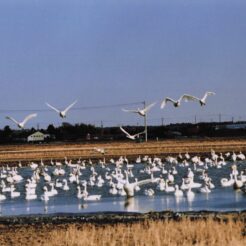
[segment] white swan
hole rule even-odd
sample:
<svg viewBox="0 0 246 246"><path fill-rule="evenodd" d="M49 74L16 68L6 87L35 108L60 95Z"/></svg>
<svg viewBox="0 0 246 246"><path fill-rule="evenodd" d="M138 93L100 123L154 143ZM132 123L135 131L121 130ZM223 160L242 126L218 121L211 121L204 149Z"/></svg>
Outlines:
<svg viewBox="0 0 246 246"><path fill-rule="evenodd" d="M27 200L33 200L37 199L37 197L36 193L32 194L27 191L25 198Z"/></svg>
<svg viewBox="0 0 246 246"><path fill-rule="evenodd" d="M140 156L138 157L137 158L135 162L137 163L135 164L140 164L141 162L141 156Z"/></svg>
<svg viewBox="0 0 246 246"><path fill-rule="evenodd" d="M23 179L23 177L22 176L18 174L14 174L13 177L14 182L17 183L21 182Z"/></svg>
<svg viewBox="0 0 246 246"><path fill-rule="evenodd" d="M49 192L49 196L53 196L58 194L57 190L54 188L54 183L50 183L51 189Z"/></svg>
<svg viewBox="0 0 246 246"><path fill-rule="evenodd" d="M175 192L174 193L175 197L182 197L183 195L183 191L179 189L179 186L177 185L175 185Z"/></svg>
<svg viewBox="0 0 246 246"><path fill-rule="evenodd" d="M220 181L222 187L228 187L233 185L235 181L233 178L233 176L234 175L230 174L230 179L224 178L223 177Z"/></svg>
<svg viewBox="0 0 246 246"><path fill-rule="evenodd" d="M120 196L126 196L126 193L123 188L119 190L118 193Z"/></svg>
<svg viewBox="0 0 246 246"><path fill-rule="evenodd" d="M182 184L180 188L182 189L180 190L185 190L189 189L189 184L186 183L184 178L182 178Z"/></svg>
<svg viewBox="0 0 246 246"><path fill-rule="evenodd" d="M26 193L33 195L36 193L36 189L34 188L27 188L25 189Z"/></svg>
<svg viewBox="0 0 246 246"><path fill-rule="evenodd" d="M56 179L55 182L55 187L58 188L62 188L63 187L63 183L58 179Z"/></svg>
<svg viewBox="0 0 246 246"><path fill-rule="evenodd" d="M202 186L200 189L201 194L202 193L210 193L211 191L209 188L209 187L206 183L203 188Z"/></svg>
<svg viewBox="0 0 246 246"><path fill-rule="evenodd" d="M104 148L100 148L94 147L94 150L102 154L105 154L106 153Z"/></svg>
<svg viewBox="0 0 246 246"><path fill-rule="evenodd" d="M189 186L192 188L199 188L203 185L200 183L194 182L194 179L193 178L188 180L191 182L189 182Z"/></svg>
<svg viewBox="0 0 246 246"><path fill-rule="evenodd" d="M186 161L187 160L191 159L190 158L190 155L187 151L185 154Z"/></svg>
<svg viewBox="0 0 246 246"><path fill-rule="evenodd" d="M112 185L112 187L109 191L109 193L113 195L117 195L118 193L118 189L117 191L116 186L113 182Z"/></svg>
<svg viewBox="0 0 246 246"><path fill-rule="evenodd" d="M90 195L86 197L84 197L85 202L86 201L97 201L101 199L101 195Z"/></svg>
<svg viewBox="0 0 246 246"><path fill-rule="evenodd" d="M164 191L166 186L165 182L163 178L160 178L159 182L157 186L157 190Z"/></svg>
<svg viewBox="0 0 246 246"><path fill-rule="evenodd" d="M186 193L187 198L191 200L194 198L195 194L191 189L191 185Z"/></svg>
<svg viewBox="0 0 246 246"><path fill-rule="evenodd" d="M63 179L63 185L62 189L65 191L68 191L70 189L67 183L67 180L65 179Z"/></svg>
<svg viewBox="0 0 246 246"><path fill-rule="evenodd" d="M147 196L153 196L155 194L154 190L150 188L151 189L146 189L144 190L144 194Z"/></svg>
<svg viewBox="0 0 246 246"><path fill-rule="evenodd" d="M145 133L145 131L132 135L127 132L124 128L120 127L120 130L127 135L126 136L126 137L132 140L137 140L135 139L139 138L140 135Z"/></svg>
<svg viewBox="0 0 246 246"><path fill-rule="evenodd" d="M101 199L101 195L89 195L87 189L87 183L85 180L82 185L83 185L84 189L82 193L81 194L81 198L82 198L86 201L96 201ZM80 186L78 189L80 190Z"/></svg>
<svg viewBox="0 0 246 246"><path fill-rule="evenodd" d="M84 197L84 195L81 191L81 190L80 186L77 186L77 198L80 199Z"/></svg>
<svg viewBox="0 0 246 246"><path fill-rule="evenodd" d="M0 201L6 200L6 196L4 194L0 194Z"/></svg>
<svg viewBox="0 0 246 246"><path fill-rule="evenodd" d="M47 202L49 199L49 193L47 187L46 186L42 189L44 189L44 191L43 195L41 195L40 199L43 201Z"/></svg>
<svg viewBox="0 0 246 246"><path fill-rule="evenodd" d="M13 121L19 128L23 129L26 123L31 119L37 116L37 114L35 113L33 114L31 114L25 117L25 119L21 122L19 122L13 118L9 116L6 117L6 119Z"/></svg>
<svg viewBox="0 0 246 246"><path fill-rule="evenodd" d="M206 92L202 98L199 98L191 95L187 95L191 98L189 99L195 101L195 100L199 101L201 106L202 106L206 105L206 101L208 96L215 95L215 93L213 92Z"/></svg>
<svg viewBox="0 0 246 246"><path fill-rule="evenodd" d="M59 110L53 106L48 103L46 103L46 105L58 113L61 118L66 118L66 115L69 110L77 103L77 100L75 101L62 111Z"/></svg>
<svg viewBox="0 0 246 246"><path fill-rule="evenodd" d="M166 193L170 193L175 191L175 188L173 186L169 186L168 184L168 180L166 180L165 183L165 191Z"/></svg>
<svg viewBox="0 0 246 246"><path fill-rule="evenodd" d="M241 160L245 160L245 156L240 150L240 152L237 156L238 159Z"/></svg>
<svg viewBox="0 0 246 246"><path fill-rule="evenodd" d="M130 112L139 114L141 116L145 116L148 111L157 103L155 102L151 104L142 109L139 109L139 108L136 110L121 109L125 112Z"/></svg>
<svg viewBox="0 0 246 246"><path fill-rule="evenodd" d="M37 182L36 184L35 180L32 179L31 181L31 179L27 179L27 183L25 185L26 188L29 189L35 189L37 185Z"/></svg>
<svg viewBox="0 0 246 246"><path fill-rule="evenodd" d="M124 182L123 188L126 193L127 197L133 197L134 195L135 188L136 186L140 186L145 184L152 183L159 181L159 178L153 178L153 176L149 179L138 181L133 183L129 183L128 174L129 173L125 172L126 174L126 180L122 180L122 182Z"/></svg>
<svg viewBox="0 0 246 246"><path fill-rule="evenodd" d="M185 94L183 95L177 100L175 100L169 97L167 97L162 101L161 105L161 109L162 109L166 106L167 102L169 102L173 103L174 108L175 107L179 107L181 105L181 101L183 100L188 101L194 100L192 98L192 96Z"/></svg>
<svg viewBox="0 0 246 246"><path fill-rule="evenodd" d="M174 182L174 176L171 172L171 170L169 170L168 173L167 180L171 183L173 184Z"/></svg>
<svg viewBox="0 0 246 246"><path fill-rule="evenodd" d="M20 192L17 192L13 190L15 189L11 189L10 193L10 197L13 198L19 197L20 196ZM13 185L10 187L15 187Z"/></svg>

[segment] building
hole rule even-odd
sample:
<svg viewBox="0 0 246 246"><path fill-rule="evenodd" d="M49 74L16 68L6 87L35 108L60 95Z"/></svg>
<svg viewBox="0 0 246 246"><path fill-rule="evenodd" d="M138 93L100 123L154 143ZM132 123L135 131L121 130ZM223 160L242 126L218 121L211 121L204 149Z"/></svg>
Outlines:
<svg viewBox="0 0 246 246"><path fill-rule="evenodd" d="M50 137L49 134L44 134L41 132L38 131L34 133L29 136L28 135L27 142L43 142L48 138Z"/></svg>
<svg viewBox="0 0 246 246"><path fill-rule="evenodd" d="M246 129L246 123L236 123L238 124L233 123L235 124L230 124L216 125L215 130L227 129L228 130L241 130Z"/></svg>

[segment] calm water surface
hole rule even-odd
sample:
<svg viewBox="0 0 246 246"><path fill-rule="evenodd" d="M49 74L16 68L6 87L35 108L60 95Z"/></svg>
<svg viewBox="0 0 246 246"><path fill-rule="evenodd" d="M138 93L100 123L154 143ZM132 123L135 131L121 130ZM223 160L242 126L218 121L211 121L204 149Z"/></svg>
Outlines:
<svg viewBox="0 0 246 246"><path fill-rule="evenodd" d="M42 214L65 213L76 213L103 212L107 211L112 212L122 211L127 212L141 212L170 210L177 211L197 211L202 210L225 211L238 211L246 209L246 194L241 191L236 191L231 187L223 188L220 184L220 179L225 177L229 178L232 163L229 163L220 169L213 167L208 168L208 173L216 187L208 194L200 193L198 189L193 189L195 196L193 200L188 200L187 197L177 198L172 193L168 194L162 191L156 191L156 184L149 184L141 186L141 190L135 194L134 198L129 199L119 196L114 196L108 193L110 188L105 184L102 188L96 187L88 187L89 194L98 194L102 195L101 200L97 201L86 202L76 197L76 184L69 183L70 191L64 191L58 188L58 195L50 198L46 203L40 200L40 197L43 192L42 188L45 184L42 178L37 187L37 191L38 199L30 201L25 201L25 194L24 190L25 182L18 183L15 190L21 192L21 196L14 199L10 198L9 193L5 193L7 200L0 202L0 216ZM133 181L136 176L139 180L149 178L149 175L139 172L146 166L143 164L136 164L133 168L133 173L135 177L131 180ZM181 185L183 177L187 171L188 167L181 167L177 166L178 173L175 177L175 183ZM18 173L26 179L31 177L32 173L31 168L21 168ZM91 172L89 167L82 171L81 180L87 180ZM155 195L152 197L145 196L143 190L147 188L151 188L155 190ZM96 172L104 177L106 170L99 165L95 165ZM246 162L237 162L238 171L245 170L246 166ZM194 181L202 183L197 172ZM67 167L63 167L66 171L67 176L71 168ZM110 172L114 169L114 165L109 164ZM161 172L155 172L155 177L159 177ZM50 174L56 167L49 167ZM170 165L166 164L166 170L171 169ZM57 177L61 180L66 176L62 177ZM164 179L167 176L163 175Z"/></svg>

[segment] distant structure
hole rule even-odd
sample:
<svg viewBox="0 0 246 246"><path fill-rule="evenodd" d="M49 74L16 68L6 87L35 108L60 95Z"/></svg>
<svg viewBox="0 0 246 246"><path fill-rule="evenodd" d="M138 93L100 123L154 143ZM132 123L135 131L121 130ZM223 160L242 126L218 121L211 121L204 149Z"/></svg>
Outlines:
<svg viewBox="0 0 246 246"><path fill-rule="evenodd" d="M233 123L235 124L231 124L217 125L215 126L215 130L227 129L230 130L242 129L246 129L246 123L239 123L237 124Z"/></svg>
<svg viewBox="0 0 246 246"><path fill-rule="evenodd" d="M27 142L43 142L49 138L50 138L50 135L48 134L43 134L42 132L38 131L34 133L29 136L28 135Z"/></svg>

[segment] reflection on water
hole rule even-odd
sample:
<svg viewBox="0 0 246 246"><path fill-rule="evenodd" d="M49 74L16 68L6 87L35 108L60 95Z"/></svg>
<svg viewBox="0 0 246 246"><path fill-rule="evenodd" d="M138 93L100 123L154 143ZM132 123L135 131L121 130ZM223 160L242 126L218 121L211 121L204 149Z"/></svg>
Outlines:
<svg viewBox="0 0 246 246"><path fill-rule="evenodd" d="M219 181L223 177L227 177L231 170L229 165L220 170L213 168L208 170L209 175L212 179L215 185L215 189L209 194L199 193L197 189L191 189L196 195L192 198L187 198L185 193L183 197L176 197L171 193L167 193L156 190L156 184L146 184L133 198L127 199L121 196L113 196L109 194L109 187L106 185L99 189L98 187L88 187L90 194L101 194L103 198L99 201L87 202L76 198L76 184L70 184L70 192L59 190L58 195L54 197L50 197L49 201L45 202L38 199L31 201L25 201L24 183L17 183L17 191L21 191L21 197L14 199L10 199L9 194L5 201L0 202L0 216L15 215L45 214L64 213L77 213L100 212L106 211L115 212L121 211L128 212L138 212L142 213L150 211L161 211L165 210L182 211L212 210L217 211L242 210L246 209L246 194L240 191L235 191L232 187L222 188ZM144 166L140 164L133 167L133 174L140 180L148 178L148 175L140 173ZM182 178L188 169L177 167L179 174L175 178L175 183L182 184ZM151 188L155 190L154 197L144 196L144 188ZM21 175L26 179L31 176L30 170L23 168ZM42 180L37 190L37 194L39 198L43 192L42 188L45 184ZM90 171L84 170L80 180L88 178ZM103 171L97 166L95 166L96 171L103 174ZM238 165L242 170L245 168L245 162ZM52 172L53 168L49 168L49 172ZM195 182L201 182L198 178ZM161 174L155 173L156 177ZM67 173L69 172L68 168Z"/></svg>
<svg viewBox="0 0 246 246"><path fill-rule="evenodd" d="M231 190L224 190L223 192L219 191L216 191L207 195L205 194L198 193L191 199L184 197L177 198L170 195L156 196L152 197L142 196L138 196L127 199L121 197L115 201L110 198L101 199L103 200L96 202L89 202L85 203L76 199L72 202L60 204L55 201L47 203L36 201L26 203L12 204L1 204L0 206L1 216L8 215L50 214L59 213L77 213L100 212L106 211L115 212L121 211L130 212L138 212L142 213L152 211L161 211L165 210L182 211L197 211L202 210L225 211L237 211L246 209L246 195L240 192L235 192Z"/></svg>

